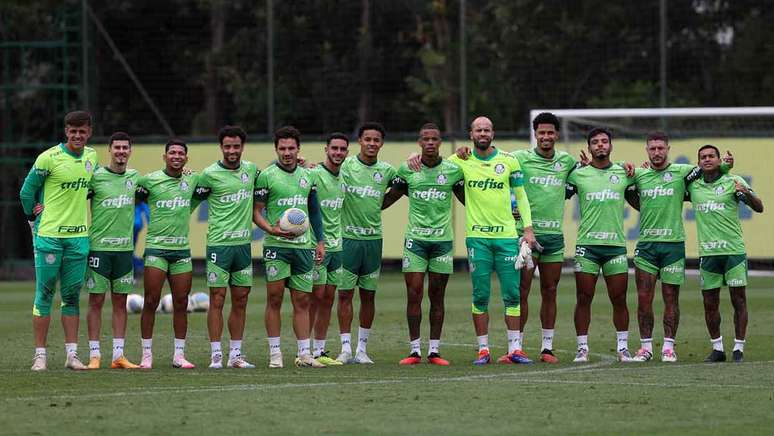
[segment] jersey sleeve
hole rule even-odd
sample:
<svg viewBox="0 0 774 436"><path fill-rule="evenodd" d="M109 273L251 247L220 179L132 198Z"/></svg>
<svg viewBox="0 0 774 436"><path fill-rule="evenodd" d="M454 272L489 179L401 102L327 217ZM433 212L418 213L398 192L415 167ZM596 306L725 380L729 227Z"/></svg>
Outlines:
<svg viewBox="0 0 774 436"><path fill-rule="evenodd" d="M265 171L259 173L258 177L256 177L255 188L255 195L254 193L255 201L257 202L265 204L268 202L269 192L269 181Z"/></svg>
<svg viewBox="0 0 774 436"><path fill-rule="evenodd" d="M567 180L565 186L565 199L569 199L577 193L576 176L577 173L574 171L568 175Z"/></svg>
<svg viewBox="0 0 774 436"><path fill-rule="evenodd" d="M399 168L396 173L396 175L393 179L392 188L401 190L402 192L408 190L408 179L410 175L409 172L410 171L406 163L403 163Z"/></svg>
<svg viewBox="0 0 774 436"><path fill-rule="evenodd" d="M194 197L200 201L206 200L211 193L211 186L210 179L208 175L209 174L206 170L199 175L198 179L194 193Z"/></svg>
<svg viewBox="0 0 774 436"><path fill-rule="evenodd" d="M20 193L20 198L24 212L29 220L34 220L33 208L38 201L41 190L48 175L51 169L51 157L47 152L38 156L33 166L24 181Z"/></svg>
<svg viewBox="0 0 774 436"><path fill-rule="evenodd" d="M512 188L524 186L524 180L523 173L521 167L517 158L512 156L509 160L511 168L510 169L510 178L509 176L510 185Z"/></svg>
<svg viewBox="0 0 774 436"><path fill-rule="evenodd" d="M395 168L391 165L387 164L385 169L386 177L389 182L388 183L388 187L392 187L396 182L397 172Z"/></svg>
<svg viewBox="0 0 774 436"><path fill-rule="evenodd" d="M135 196L137 200L145 202L148 199L149 195L148 183L148 179L147 175L143 175L138 178Z"/></svg>

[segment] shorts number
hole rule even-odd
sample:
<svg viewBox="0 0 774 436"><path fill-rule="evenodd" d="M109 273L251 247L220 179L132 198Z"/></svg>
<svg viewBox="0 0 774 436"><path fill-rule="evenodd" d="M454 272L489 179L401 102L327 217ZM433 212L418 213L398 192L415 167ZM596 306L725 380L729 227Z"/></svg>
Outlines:
<svg viewBox="0 0 774 436"><path fill-rule="evenodd" d="M405 245L406 248L412 248L413 244L413 240L411 239L407 239Z"/></svg>
<svg viewBox="0 0 774 436"><path fill-rule="evenodd" d="M576 247L576 250L575 255L578 256L583 257L585 256L586 248L584 247Z"/></svg>
<svg viewBox="0 0 774 436"><path fill-rule="evenodd" d="M276 259L277 255L277 253L276 251L268 250L268 248L265 252L264 257L266 259Z"/></svg>
<svg viewBox="0 0 774 436"><path fill-rule="evenodd" d="M95 256L90 256L88 259L88 266L92 268L99 268L100 258Z"/></svg>
<svg viewBox="0 0 774 436"><path fill-rule="evenodd" d="M217 259L217 256L215 252L211 253L211 254L210 258L213 263L215 263L217 262L216 257Z"/></svg>
<svg viewBox="0 0 774 436"><path fill-rule="evenodd" d="M635 249L634 254L635 258L637 256L639 256L639 249Z"/></svg>

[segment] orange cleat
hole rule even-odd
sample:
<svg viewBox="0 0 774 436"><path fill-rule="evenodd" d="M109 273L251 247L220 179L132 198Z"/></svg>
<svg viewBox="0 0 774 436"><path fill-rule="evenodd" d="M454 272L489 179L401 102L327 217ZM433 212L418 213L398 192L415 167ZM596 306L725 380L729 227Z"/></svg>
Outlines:
<svg viewBox="0 0 774 436"><path fill-rule="evenodd" d="M415 352L413 353L412 353L407 357L399 361L399 365L409 366L412 365L416 365L421 363L421 358L419 354Z"/></svg>
<svg viewBox="0 0 774 436"><path fill-rule="evenodd" d="M428 363L433 365L444 366L449 366L450 362L447 360L442 358L439 353L430 353L428 356Z"/></svg>
<svg viewBox="0 0 774 436"><path fill-rule="evenodd" d="M112 369L137 369L141 367L129 361L124 356L120 356L120 357L112 361L110 367Z"/></svg>
<svg viewBox="0 0 774 436"><path fill-rule="evenodd" d="M553 354L552 350L544 349L543 351L542 349L539 359L540 361L551 364L558 364L559 362L558 358Z"/></svg>

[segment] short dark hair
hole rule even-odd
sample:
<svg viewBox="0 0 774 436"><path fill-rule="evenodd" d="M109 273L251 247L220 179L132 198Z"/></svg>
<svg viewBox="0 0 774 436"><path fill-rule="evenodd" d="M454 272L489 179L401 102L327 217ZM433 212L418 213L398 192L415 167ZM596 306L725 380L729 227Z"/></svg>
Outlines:
<svg viewBox="0 0 774 436"><path fill-rule="evenodd" d="M652 141L662 141L666 144L668 144L668 136L665 132L659 131L654 131L649 133L648 132L646 139L646 143Z"/></svg>
<svg viewBox="0 0 774 436"><path fill-rule="evenodd" d="M226 125L219 130L218 135L218 139L221 146L225 137L239 137L243 146L246 141L246 133L241 127L237 126Z"/></svg>
<svg viewBox="0 0 774 436"><path fill-rule="evenodd" d="M587 144L590 145L590 142L593 137L598 135L599 134L604 134L607 136L609 141L612 142L612 133L608 129L601 127L596 127L591 130L587 135Z"/></svg>
<svg viewBox="0 0 774 436"><path fill-rule="evenodd" d="M115 131L111 136L108 143L109 147L111 147L114 141L118 140L121 141L128 141L130 146L134 143L133 142L129 134L123 131Z"/></svg>
<svg viewBox="0 0 774 436"><path fill-rule="evenodd" d="M710 149L714 150L718 158L720 157L720 153L719 149L715 146L710 144L707 144L700 147L697 153L697 157L700 156L700 155L703 150Z"/></svg>
<svg viewBox="0 0 774 436"><path fill-rule="evenodd" d="M85 125L92 126L92 118L89 112L79 110L70 112L65 115L64 122L65 126L81 127Z"/></svg>
<svg viewBox="0 0 774 436"><path fill-rule="evenodd" d="M537 131L539 124L552 124L558 132L560 128L560 122L557 116L552 113L548 112L542 112L535 117L532 122L533 131Z"/></svg>
<svg viewBox="0 0 774 436"><path fill-rule="evenodd" d="M330 145L331 141L335 139L339 139L344 140L349 146L349 139L346 134L339 132L334 132L330 134L329 134L326 140L326 145Z"/></svg>
<svg viewBox="0 0 774 436"><path fill-rule="evenodd" d="M168 152L169 148L173 145L178 145L183 147L187 155L188 148L187 145L182 139L178 138L172 138L166 143L165 148L165 153Z"/></svg>
<svg viewBox="0 0 774 436"><path fill-rule="evenodd" d="M382 124L375 122L370 121L364 123L359 127L358 132L358 138L361 138L363 134L366 130L375 130L380 132L384 141L386 135L385 130Z"/></svg>
<svg viewBox="0 0 774 436"><path fill-rule="evenodd" d="M294 139L299 148L301 144L301 139L300 141L301 134L299 130L292 126L284 126L275 131L274 136L274 144L276 149L280 139L286 139L290 138Z"/></svg>
<svg viewBox="0 0 774 436"><path fill-rule="evenodd" d="M435 123L429 122L424 124L423 124L419 130L419 132L421 132L425 130L438 130L440 133L440 129Z"/></svg>

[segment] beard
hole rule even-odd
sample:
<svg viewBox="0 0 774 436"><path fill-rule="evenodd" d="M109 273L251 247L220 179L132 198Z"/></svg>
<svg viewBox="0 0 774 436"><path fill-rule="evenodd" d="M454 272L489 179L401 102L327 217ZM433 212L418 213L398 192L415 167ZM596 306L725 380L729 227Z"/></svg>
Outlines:
<svg viewBox="0 0 774 436"><path fill-rule="evenodd" d="M478 141L474 141L474 145L477 149L481 150L485 150L488 149L491 144L491 140L480 140Z"/></svg>

